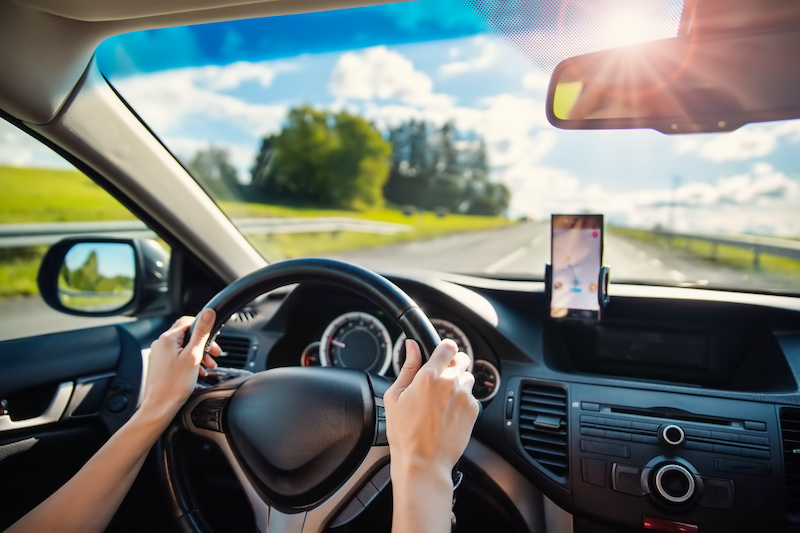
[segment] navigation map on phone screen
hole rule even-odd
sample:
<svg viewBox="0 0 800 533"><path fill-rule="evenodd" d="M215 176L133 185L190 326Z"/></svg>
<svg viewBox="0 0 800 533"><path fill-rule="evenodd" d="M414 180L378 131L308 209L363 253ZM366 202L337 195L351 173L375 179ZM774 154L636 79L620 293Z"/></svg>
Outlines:
<svg viewBox="0 0 800 533"><path fill-rule="evenodd" d="M551 317L570 317L597 318L600 308L598 300L598 280L602 262L603 240L603 215L552 215L551 228Z"/></svg>

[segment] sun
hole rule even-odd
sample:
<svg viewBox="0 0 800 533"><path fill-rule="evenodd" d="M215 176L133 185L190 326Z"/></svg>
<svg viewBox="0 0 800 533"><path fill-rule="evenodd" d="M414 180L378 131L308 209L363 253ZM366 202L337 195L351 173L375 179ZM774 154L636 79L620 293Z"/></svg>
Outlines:
<svg viewBox="0 0 800 533"><path fill-rule="evenodd" d="M659 30L656 26L653 16L644 10L631 7L612 10L603 17L602 31L601 36L603 48L613 48L626 46L661 38Z"/></svg>

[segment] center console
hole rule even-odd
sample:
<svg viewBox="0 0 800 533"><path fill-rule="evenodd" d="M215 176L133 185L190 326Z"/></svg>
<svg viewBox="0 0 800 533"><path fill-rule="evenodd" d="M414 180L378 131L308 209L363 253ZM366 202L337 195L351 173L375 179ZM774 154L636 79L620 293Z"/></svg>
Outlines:
<svg viewBox="0 0 800 533"><path fill-rule="evenodd" d="M680 531L778 531L782 522L783 504L782 446L775 407L771 405L706 397L694 402L692 396L608 387L572 384L569 418L573 503L579 508L636 529L666 530L663 521L682 524Z"/></svg>

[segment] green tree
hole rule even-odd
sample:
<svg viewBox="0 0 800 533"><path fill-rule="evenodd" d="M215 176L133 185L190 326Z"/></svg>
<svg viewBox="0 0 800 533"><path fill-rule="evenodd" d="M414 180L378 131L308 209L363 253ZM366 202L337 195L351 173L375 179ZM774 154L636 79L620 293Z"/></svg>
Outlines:
<svg viewBox="0 0 800 533"><path fill-rule="evenodd" d="M230 162L229 150L211 145L208 149L199 150L192 159L186 165L198 182L216 199L235 199L241 197L241 185L238 179L236 169Z"/></svg>
<svg viewBox="0 0 800 533"><path fill-rule="evenodd" d="M379 207L383 204L383 186L388 176L391 152L391 146L370 123L360 117L344 112L317 111L308 105L290 110L285 126L278 136L265 139L255 161L252 187L259 193L295 200L312 202L316 205L348 209L363 209Z"/></svg>

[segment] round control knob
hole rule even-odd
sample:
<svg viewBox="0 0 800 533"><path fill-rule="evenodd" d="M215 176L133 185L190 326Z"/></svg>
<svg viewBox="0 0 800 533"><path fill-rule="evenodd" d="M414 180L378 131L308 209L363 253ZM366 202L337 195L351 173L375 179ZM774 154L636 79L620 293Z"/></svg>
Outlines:
<svg viewBox="0 0 800 533"><path fill-rule="evenodd" d="M669 502L678 504L686 502L693 496L696 487L693 475L684 467L678 464L670 463L657 468L654 479L656 491L660 496Z"/></svg>
<svg viewBox="0 0 800 533"><path fill-rule="evenodd" d="M659 435L663 443L672 446L678 446L684 443L685 438L685 434L682 428L678 425L670 424L662 427L659 432Z"/></svg>

